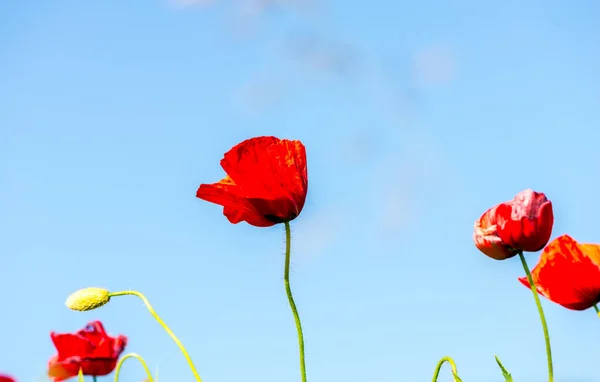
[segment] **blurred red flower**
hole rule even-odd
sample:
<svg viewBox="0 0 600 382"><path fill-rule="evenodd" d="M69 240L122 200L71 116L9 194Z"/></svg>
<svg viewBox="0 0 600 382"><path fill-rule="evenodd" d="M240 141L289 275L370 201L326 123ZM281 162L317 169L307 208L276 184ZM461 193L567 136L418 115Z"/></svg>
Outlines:
<svg viewBox="0 0 600 382"><path fill-rule="evenodd" d="M307 165L305 148L300 141L281 139L274 137L256 137L241 142L226 153L220 163L227 175L219 182L212 184L201 184L196 195L200 199L223 206L223 213L231 223L236 224L242 221L257 227L266 227L295 219L300 214L305 202L308 186Z"/></svg>
<svg viewBox="0 0 600 382"><path fill-rule="evenodd" d="M9 376L5 374L0 374L0 382L16 382L16 380L10 376Z"/></svg>
<svg viewBox="0 0 600 382"><path fill-rule="evenodd" d="M87 324L85 328L75 333L66 333L62 334L51 332L51 338L57 350L58 354L49 359L48 370L48 375L56 382L76 376L81 368L84 375L101 376L111 373L116 366L117 360L127 344L127 338L121 335L117 337L109 337L100 321L94 321Z"/></svg>
<svg viewBox="0 0 600 382"><path fill-rule="evenodd" d="M548 299L569 309L576 310L585 310L600 302L600 244L580 244L567 235L562 235L554 240L545 247L539 262L532 271L532 277L538 292ZM529 289L529 282L525 276L518 280Z"/></svg>
<svg viewBox="0 0 600 382"><path fill-rule="evenodd" d="M496 205L488 210L475 222L473 239L477 248L486 255L497 260L502 260L510 258L516 255L518 251L536 252L542 249L547 243L551 236L554 219L552 205L544 194L528 189L517 194L513 200Z"/></svg>

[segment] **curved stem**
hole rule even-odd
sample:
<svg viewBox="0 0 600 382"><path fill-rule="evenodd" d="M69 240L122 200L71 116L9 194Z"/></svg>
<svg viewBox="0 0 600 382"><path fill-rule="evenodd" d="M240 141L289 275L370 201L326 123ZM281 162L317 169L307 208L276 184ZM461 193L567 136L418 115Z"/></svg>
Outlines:
<svg viewBox="0 0 600 382"><path fill-rule="evenodd" d="M432 382L437 382L441 368L445 362L448 362L451 366L453 375L456 381L457 373L457 369L456 365L454 361L451 357L447 356L442 357L436 366L433 377Z"/></svg>
<svg viewBox="0 0 600 382"><path fill-rule="evenodd" d="M114 382L118 382L118 381L120 370L125 360L129 358L136 358L142 365L148 377L147 381L150 382L154 382L153 379L152 375L146 363L143 358L139 355L135 353L128 353L120 359L116 366ZM94 382L96 382L95 376L94 378Z"/></svg>
<svg viewBox="0 0 600 382"><path fill-rule="evenodd" d="M598 316L600 317L600 310L596 304L593 305L593 306Z"/></svg>
<svg viewBox="0 0 600 382"><path fill-rule="evenodd" d="M285 257L284 278L284 282L287 298L294 317L297 332L299 348L300 364L301 378L302 382L306 382L306 369L305 365L304 342L303 334L300 319L296 305L294 301L290 286L289 279L290 258L291 252L291 231L289 222L285 221L286 244Z"/></svg>
<svg viewBox="0 0 600 382"><path fill-rule="evenodd" d="M166 324L158 315L154 310L147 299L142 293L135 291L120 291L118 292L111 292L108 296L113 297L127 295L131 295L139 297L143 302L146 307L150 313L155 319L169 335L177 345L180 349L184 356L197 382L203 382L193 363L190 356L181 342L175 335L172 331Z"/></svg>
<svg viewBox="0 0 600 382"><path fill-rule="evenodd" d="M550 340L546 321L537 290L537 289L533 281L533 279L522 251L519 251L518 253L529 282L535 301L539 314L543 330L545 341L547 357L548 366L549 382L553 382L553 367Z"/></svg>

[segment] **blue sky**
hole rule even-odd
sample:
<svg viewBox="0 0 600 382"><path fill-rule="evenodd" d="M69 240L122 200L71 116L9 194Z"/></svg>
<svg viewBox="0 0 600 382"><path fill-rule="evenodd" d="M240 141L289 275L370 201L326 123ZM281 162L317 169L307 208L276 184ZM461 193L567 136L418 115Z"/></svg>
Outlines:
<svg viewBox="0 0 600 382"><path fill-rule="evenodd" d="M555 206L554 237L567 232L582 242L600 242L598 226L600 95L598 1L408 2L350 3L339 0L270 4L260 12L249 13L241 2L216 0L206 4L176 4L166 0L140 1L10 0L0 4L0 288L4 290L0 320L0 369L26 382L42 381L47 360L54 352L48 332L77 330L93 319L101 319L110 333L129 336L128 350L140 353L164 381L193 380L176 346L135 298L121 297L95 312L70 312L63 304L69 293L86 286L142 290L187 347L205 381L299 381L296 335L283 287L283 226L265 229L227 223L219 207L194 198L197 185L221 179L220 158L232 145L252 136L271 135L302 140L307 148L310 190L304 212L293 222L292 285L304 325L309 381L363 381L386 382L430 380L437 360L446 354L455 357L463 381L502 381L492 356L497 353L518 381L546 381L546 362L541 328L531 293L516 280L523 274L519 260L496 262L476 251L471 240L473 221L488 208L528 187L546 193ZM553 348L556 382L600 381L597 366L600 321L593 311L572 312L544 300ZM140 381L145 374L134 362L123 369L122 381ZM527 255L532 268L539 254ZM452 380L446 369L439 381Z"/></svg>

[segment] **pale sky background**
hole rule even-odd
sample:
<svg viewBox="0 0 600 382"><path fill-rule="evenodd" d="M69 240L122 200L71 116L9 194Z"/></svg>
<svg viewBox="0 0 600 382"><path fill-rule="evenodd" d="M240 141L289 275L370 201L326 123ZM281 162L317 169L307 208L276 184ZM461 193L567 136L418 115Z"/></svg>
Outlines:
<svg viewBox="0 0 600 382"><path fill-rule="evenodd" d="M463 382L502 381L493 356L497 354L519 382L547 381L544 341L532 294L516 280L524 274L517 259L497 263L477 251L471 242L473 223L486 209L528 187L546 193L555 205L554 237L567 232L581 242L598 242L600 138L600 3L592 0L361 2L326 0L248 3L216 0L199 4L161 0L138 1L8 0L0 2L0 288L3 292L0 320L0 371L13 374L22 382L42 382L48 358L54 354L49 331L75 331L94 319L102 319L109 333L129 336L128 351L141 353L163 382L194 380L177 347L134 297L120 297L96 312L70 312L63 304L69 293L86 286L141 290L186 345L205 382L300 382L296 335L283 287L283 225L265 229L227 223L221 208L194 198L199 183L218 181L223 175L218 161L231 146L251 136L268 135L302 140L308 149L309 193L303 214L293 222L292 285L305 330L309 382L413 382L431 380L435 363L444 355L455 357ZM599 382L600 321L593 311L572 312L544 300L554 352L556 382ZM122 381L141 381L145 373L134 361L123 368ZM440 382L453 380L445 367ZM528 254L532 268L539 254Z"/></svg>

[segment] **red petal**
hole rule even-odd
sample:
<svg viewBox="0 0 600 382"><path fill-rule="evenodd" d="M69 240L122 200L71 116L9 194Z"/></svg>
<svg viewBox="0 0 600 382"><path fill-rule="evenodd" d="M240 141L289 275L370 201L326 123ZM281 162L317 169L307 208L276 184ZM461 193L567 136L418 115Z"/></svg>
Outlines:
<svg viewBox="0 0 600 382"><path fill-rule="evenodd" d="M268 202L263 205L254 203L263 215L270 215L284 219L292 219L298 216L304 206L308 185L306 155L305 148L300 141L283 140L273 137L260 137L247 140L237 145L227 152L221 162L221 166L239 188L241 195L250 200L262 200Z"/></svg>
<svg viewBox="0 0 600 382"><path fill-rule="evenodd" d="M543 193L539 193L529 189L521 192L516 195L513 200L500 204L497 211L498 235L506 245L512 248L525 251L534 252L541 250L549 241L552 231L554 219L552 205Z"/></svg>
<svg viewBox="0 0 600 382"><path fill-rule="evenodd" d="M87 324L86 327L78 331L77 334L87 338L102 338L108 336L104 328L102 323L99 321L92 321Z"/></svg>
<svg viewBox="0 0 600 382"><path fill-rule="evenodd" d="M53 379L54 382L59 382L78 375L79 368L78 364L76 367L72 365L66 365L58 361L57 357L55 356L49 360L48 367L48 376Z"/></svg>
<svg viewBox="0 0 600 382"><path fill-rule="evenodd" d="M10 376L4 374L0 374L0 382L16 382L16 380Z"/></svg>
<svg viewBox="0 0 600 382"><path fill-rule="evenodd" d="M475 223L474 228L473 240L476 246L482 253L496 260L503 260L516 256L516 251L510 251L509 247L502 241L498 235L498 227L496 223L496 217L498 206L496 206L486 211Z"/></svg>
<svg viewBox="0 0 600 382"><path fill-rule="evenodd" d="M532 271L532 276L538 292L548 299L569 309L578 310L585 310L600 302L600 245L590 244L580 244L567 235L563 235L548 244L542 253L540 261ZM529 287L529 283L526 278L520 278L521 283Z"/></svg>
<svg viewBox="0 0 600 382"><path fill-rule="evenodd" d="M81 360L80 365L85 376L86 375L90 375L101 376L109 374L115 369L117 362L118 358L101 359L87 359Z"/></svg>
<svg viewBox="0 0 600 382"><path fill-rule="evenodd" d="M80 368L82 371L83 375L100 376L110 374L115 368L119 357L109 358L91 358L71 357L62 361L59 361L54 357L50 359L48 369L48 374L56 382L70 378L78 375Z"/></svg>
<svg viewBox="0 0 600 382"><path fill-rule="evenodd" d="M245 221L254 226L261 227L267 227L277 224L265 218L254 206L249 200L240 195L240 190L233 182L229 175L217 183L211 184L202 184L197 191L197 197L206 201L221 205L224 207L223 213L231 223L236 224L242 221Z"/></svg>
<svg viewBox="0 0 600 382"><path fill-rule="evenodd" d="M90 354L94 346L87 340L79 335L66 333L61 335L52 331L50 335L58 354L59 359L63 359L74 356Z"/></svg>

